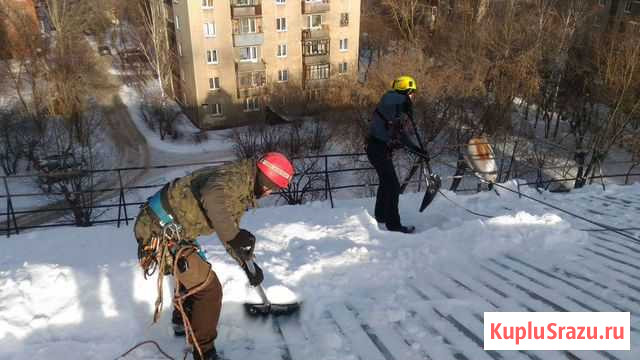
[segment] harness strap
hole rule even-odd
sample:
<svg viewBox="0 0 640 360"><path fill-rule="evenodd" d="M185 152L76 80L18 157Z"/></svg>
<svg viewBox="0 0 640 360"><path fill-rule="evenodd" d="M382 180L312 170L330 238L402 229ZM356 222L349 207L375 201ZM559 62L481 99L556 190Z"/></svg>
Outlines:
<svg viewBox="0 0 640 360"><path fill-rule="evenodd" d="M175 221L174 217L165 208L162 197L165 189L167 189L167 186L165 186L148 199L147 203L152 211L157 217L161 226L163 227L166 225L174 223Z"/></svg>

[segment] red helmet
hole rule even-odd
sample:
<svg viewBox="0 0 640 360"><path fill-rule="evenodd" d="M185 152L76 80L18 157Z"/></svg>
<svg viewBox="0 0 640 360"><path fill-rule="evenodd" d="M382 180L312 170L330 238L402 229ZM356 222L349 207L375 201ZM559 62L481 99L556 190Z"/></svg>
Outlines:
<svg viewBox="0 0 640 360"><path fill-rule="evenodd" d="M258 169L271 181L279 187L284 188L288 187L290 181L294 173L293 167L290 161L283 154L276 152L271 152L264 155L258 160L257 165Z"/></svg>

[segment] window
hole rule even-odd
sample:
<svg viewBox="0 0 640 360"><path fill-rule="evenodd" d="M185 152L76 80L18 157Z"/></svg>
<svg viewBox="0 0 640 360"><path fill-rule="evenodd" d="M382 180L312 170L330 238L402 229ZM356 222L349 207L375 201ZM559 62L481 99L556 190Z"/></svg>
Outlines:
<svg viewBox="0 0 640 360"><path fill-rule="evenodd" d="M322 15L316 14L312 15L306 16L306 27L309 29L316 29L321 28L323 21Z"/></svg>
<svg viewBox="0 0 640 360"><path fill-rule="evenodd" d="M240 61L243 62L257 62L257 47L242 47L244 48L240 48Z"/></svg>
<svg viewBox="0 0 640 360"><path fill-rule="evenodd" d="M280 82L284 82L288 81L288 70L286 69L282 69L284 70L278 70L278 81Z"/></svg>
<svg viewBox="0 0 640 360"><path fill-rule="evenodd" d="M625 13L631 13L632 3L632 1L631 0L627 0L626 5L625 3L625 7L624 9Z"/></svg>
<svg viewBox="0 0 640 360"><path fill-rule="evenodd" d="M220 89L220 78L218 77L210 77L209 80L209 90L216 90Z"/></svg>
<svg viewBox="0 0 640 360"><path fill-rule="evenodd" d="M280 32L288 31L287 30L286 18L282 17L278 18L276 18L276 30Z"/></svg>
<svg viewBox="0 0 640 360"><path fill-rule="evenodd" d="M203 26L204 36L207 37L215 37L216 33L215 28L215 24L213 23L204 23Z"/></svg>
<svg viewBox="0 0 640 360"><path fill-rule="evenodd" d="M205 9L212 9L214 5L213 2L213 0L202 0L202 8Z"/></svg>
<svg viewBox="0 0 640 360"><path fill-rule="evenodd" d="M329 64L321 64L317 65L312 65L306 68L306 79L309 80L315 80L328 79L329 77L329 71L330 69Z"/></svg>
<svg viewBox="0 0 640 360"><path fill-rule="evenodd" d="M340 25L341 27L345 27L349 25L349 14L347 13L341 13L340 16Z"/></svg>
<svg viewBox="0 0 640 360"><path fill-rule="evenodd" d="M218 64L218 61L217 50L206 50L206 60L207 64Z"/></svg>
<svg viewBox="0 0 640 360"><path fill-rule="evenodd" d="M249 17L245 17L245 18L240 19L240 33L256 33L256 18Z"/></svg>
<svg viewBox="0 0 640 360"><path fill-rule="evenodd" d="M345 39L340 39L340 44L339 42L340 50L341 51L347 51L348 49L348 39L344 38Z"/></svg>
<svg viewBox="0 0 640 360"><path fill-rule="evenodd" d="M275 0L275 1L277 5L281 5L286 3L286 0Z"/></svg>
<svg viewBox="0 0 640 360"><path fill-rule="evenodd" d="M202 104L202 110L204 113L208 113L213 115L216 116L221 116L222 114L222 108L221 104L217 103L211 104L210 105L205 103L206 104Z"/></svg>
<svg viewBox="0 0 640 360"><path fill-rule="evenodd" d="M277 48L277 57L286 57L287 55L287 44L279 44Z"/></svg>
<svg viewBox="0 0 640 360"><path fill-rule="evenodd" d="M259 101L257 97L247 97L249 98L245 98L244 105L244 111L258 111L259 109Z"/></svg>
<svg viewBox="0 0 640 360"><path fill-rule="evenodd" d="M178 30L180 29L180 24L178 15L176 15L175 18L175 29Z"/></svg>
<svg viewBox="0 0 640 360"><path fill-rule="evenodd" d="M340 74L344 74L348 72L347 62L342 62L344 63L339 63L339 71L338 71Z"/></svg>

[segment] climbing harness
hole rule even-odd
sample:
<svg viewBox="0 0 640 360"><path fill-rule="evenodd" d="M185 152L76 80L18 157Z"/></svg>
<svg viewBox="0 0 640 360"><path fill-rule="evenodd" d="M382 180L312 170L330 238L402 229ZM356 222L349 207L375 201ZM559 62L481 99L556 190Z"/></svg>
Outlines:
<svg viewBox="0 0 640 360"><path fill-rule="evenodd" d="M153 323L158 322L163 306L163 281L168 264L171 260L171 273L175 282L173 298L174 305L181 315L187 337L198 353L202 356L202 351L197 341L184 307L183 303L186 298L198 292L208 285L214 279L210 270L204 282L193 288L182 291L183 287L176 274L179 268L178 262L188 250L196 252L201 259L206 262L206 257L197 240L189 241L183 238L183 228L175 219L170 210L165 207L163 201L163 194L166 189L166 186L148 199L147 204L149 210L157 219L162 231L161 236L152 236L151 245L144 249L148 255L141 261L145 272L145 277L150 276L158 269L157 286L157 293L153 318Z"/></svg>

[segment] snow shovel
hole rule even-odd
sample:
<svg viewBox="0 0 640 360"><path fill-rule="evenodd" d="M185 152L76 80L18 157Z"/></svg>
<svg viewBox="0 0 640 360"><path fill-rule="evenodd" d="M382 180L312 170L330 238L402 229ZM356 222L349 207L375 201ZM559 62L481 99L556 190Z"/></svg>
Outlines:
<svg viewBox="0 0 640 360"><path fill-rule="evenodd" d="M414 151L413 149L407 148L407 150L421 158L424 162L428 171L428 175L425 171L425 176L427 184L427 188L423 197L419 211L423 212L434 199L441 187L441 178L437 175L433 173L430 164L428 155L418 131L415 121L412 116L408 116L413 128L416 139L420 148L420 151Z"/></svg>
<svg viewBox="0 0 640 360"><path fill-rule="evenodd" d="M273 303L269 301L261 284L255 287L263 303L245 303L244 306L247 313L253 316L263 316L272 315L276 316L281 315L287 315L292 314L300 309L300 302L282 303ZM247 268L252 274L255 273L254 261L247 261L246 264Z"/></svg>
<svg viewBox="0 0 640 360"><path fill-rule="evenodd" d="M415 151L407 147L407 151L408 151L414 154L420 158L425 162L427 169L423 169L425 172L425 180L427 184L427 187L420 206L419 211L422 212L425 210L434 199L439 191L441 186L441 178L437 175L432 173L428 157L424 154L420 152Z"/></svg>

